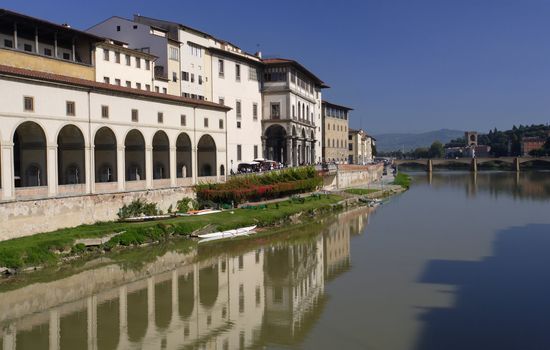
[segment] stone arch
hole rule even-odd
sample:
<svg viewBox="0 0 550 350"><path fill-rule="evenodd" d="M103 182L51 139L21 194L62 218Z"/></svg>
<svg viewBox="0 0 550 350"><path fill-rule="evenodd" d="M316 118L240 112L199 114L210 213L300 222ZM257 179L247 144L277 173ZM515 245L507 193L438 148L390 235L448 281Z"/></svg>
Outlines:
<svg viewBox="0 0 550 350"><path fill-rule="evenodd" d="M117 141L114 133L109 127L102 127L96 131L94 138L94 152L95 174L95 182L116 182L118 177L117 170Z"/></svg>
<svg viewBox="0 0 550 350"><path fill-rule="evenodd" d="M180 133L176 141L176 163L177 169L176 173L178 178L192 177L192 150L191 141L189 137L186 133Z"/></svg>
<svg viewBox="0 0 550 350"><path fill-rule="evenodd" d="M134 181L143 180L146 178L145 159L145 141L141 132L135 129L130 130L125 137L125 159L126 181Z"/></svg>
<svg viewBox="0 0 550 350"><path fill-rule="evenodd" d="M60 131L57 138L58 164L58 185L77 184L85 183L85 150L84 137L80 129L74 125L70 124L63 127Z"/></svg>
<svg viewBox="0 0 550 350"><path fill-rule="evenodd" d="M210 308L214 306L217 300L218 293L219 287L219 282L218 265L216 264L211 265L211 266L200 269L199 274L199 300L200 304L208 308Z"/></svg>
<svg viewBox="0 0 550 350"><path fill-rule="evenodd" d="M216 176L217 166L217 159L216 155L217 151L216 145L214 139L210 135L206 134L201 137L198 143L197 148L197 162L198 166L199 176Z"/></svg>
<svg viewBox="0 0 550 350"><path fill-rule="evenodd" d="M167 135L164 131L160 130L154 134L152 141L153 161L153 179L166 179L170 177L170 147L169 140Z"/></svg>
<svg viewBox="0 0 550 350"><path fill-rule="evenodd" d="M45 134L42 127L35 122L27 121L20 124L13 133L14 153L13 161L14 171L15 187L47 186L47 175L47 159L46 148L47 142Z"/></svg>
<svg viewBox="0 0 550 350"><path fill-rule="evenodd" d="M264 135L266 139L266 153L268 153L264 156L268 159L277 161L282 163L288 161L285 159L287 150L286 140L287 134L285 129L281 125L275 124L268 127L265 132Z"/></svg>

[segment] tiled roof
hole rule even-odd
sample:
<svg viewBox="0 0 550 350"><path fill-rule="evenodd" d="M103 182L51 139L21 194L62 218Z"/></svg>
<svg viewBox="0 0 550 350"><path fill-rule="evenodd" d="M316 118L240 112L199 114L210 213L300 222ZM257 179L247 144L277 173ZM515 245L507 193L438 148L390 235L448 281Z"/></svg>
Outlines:
<svg viewBox="0 0 550 350"><path fill-rule="evenodd" d="M90 88L99 91L106 91L122 93L130 95L145 97L178 103L186 105L224 110L230 110L231 108L216 103L177 96L142 90L99 82L49 73L12 67L3 65L0 65L0 75L7 75L35 79L57 83L62 83L86 88Z"/></svg>

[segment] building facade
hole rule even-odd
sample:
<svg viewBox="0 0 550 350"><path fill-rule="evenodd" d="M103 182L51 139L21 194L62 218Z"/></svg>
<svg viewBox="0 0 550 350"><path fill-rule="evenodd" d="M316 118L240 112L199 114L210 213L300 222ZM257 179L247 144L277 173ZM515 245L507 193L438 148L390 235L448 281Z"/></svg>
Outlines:
<svg viewBox="0 0 550 350"><path fill-rule="evenodd" d="M348 138L348 164L357 164L364 165L373 162L373 148L375 139L366 133L361 129L358 130L354 129L349 129Z"/></svg>
<svg viewBox="0 0 550 350"><path fill-rule="evenodd" d="M154 69L153 56L141 53L90 34L11 12L5 10L0 18L0 31L4 39L0 48L0 92L5 100L0 107L0 117L3 125L0 131L1 152L0 157L0 199L5 201L156 189L191 185L200 181L221 181L226 177L226 115L229 108L207 101L195 100L152 91L136 84L149 82L152 88L155 81L150 73ZM33 47L19 45L22 36L28 39L30 32L35 34ZM124 66L128 55L132 64L118 73L113 64ZM65 55L67 43L62 40L72 37L71 55ZM46 50L52 38L56 39L51 52ZM20 68L21 62L31 69ZM121 79L120 85L111 79ZM128 85L121 81L132 79ZM109 76L109 82L101 80Z"/></svg>
<svg viewBox="0 0 550 350"><path fill-rule="evenodd" d="M324 139L323 144L323 162L347 163L349 156L349 139L348 135L349 125L349 112L353 109L351 108L334 104L327 101L322 101L322 105L323 135Z"/></svg>
<svg viewBox="0 0 550 350"><path fill-rule="evenodd" d="M328 87L321 80L296 61L284 59L264 59L263 88L263 95L262 146L264 157L291 166L317 163L321 161L322 139L321 104L321 89Z"/></svg>

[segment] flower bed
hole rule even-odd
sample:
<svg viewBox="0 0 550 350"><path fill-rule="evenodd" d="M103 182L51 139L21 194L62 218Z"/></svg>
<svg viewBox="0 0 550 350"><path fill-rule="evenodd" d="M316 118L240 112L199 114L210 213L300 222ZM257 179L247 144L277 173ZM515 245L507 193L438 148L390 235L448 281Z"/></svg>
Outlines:
<svg viewBox="0 0 550 350"><path fill-rule="evenodd" d="M202 200L211 201L217 203L233 203L237 204L247 201L257 201L277 198L316 190L322 183L322 179L317 173L313 167L308 167L304 168L289 169L257 175L249 175L233 177L225 183L213 184L200 184L194 187L198 200Z"/></svg>

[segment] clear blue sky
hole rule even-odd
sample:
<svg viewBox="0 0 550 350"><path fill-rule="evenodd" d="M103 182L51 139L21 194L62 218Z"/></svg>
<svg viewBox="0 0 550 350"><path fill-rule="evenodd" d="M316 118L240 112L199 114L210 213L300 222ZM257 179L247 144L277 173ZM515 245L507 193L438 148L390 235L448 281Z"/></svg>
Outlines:
<svg viewBox="0 0 550 350"><path fill-rule="evenodd" d="M260 1L211 1L75 0L0 1L1 7L58 22L69 22L74 28L84 29L112 15L131 17L134 13L177 21L235 43L247 51L254 52L259 44L264 55L297 59L332 87L324 91L324 96L335 103L353 107L351 127L364 127L369 133L394 132L417 132L443 128L468 129L484 131L494 127L505 129L515 124L550 123L550 0L428 0L300 1L296 0Z"/></svg>

